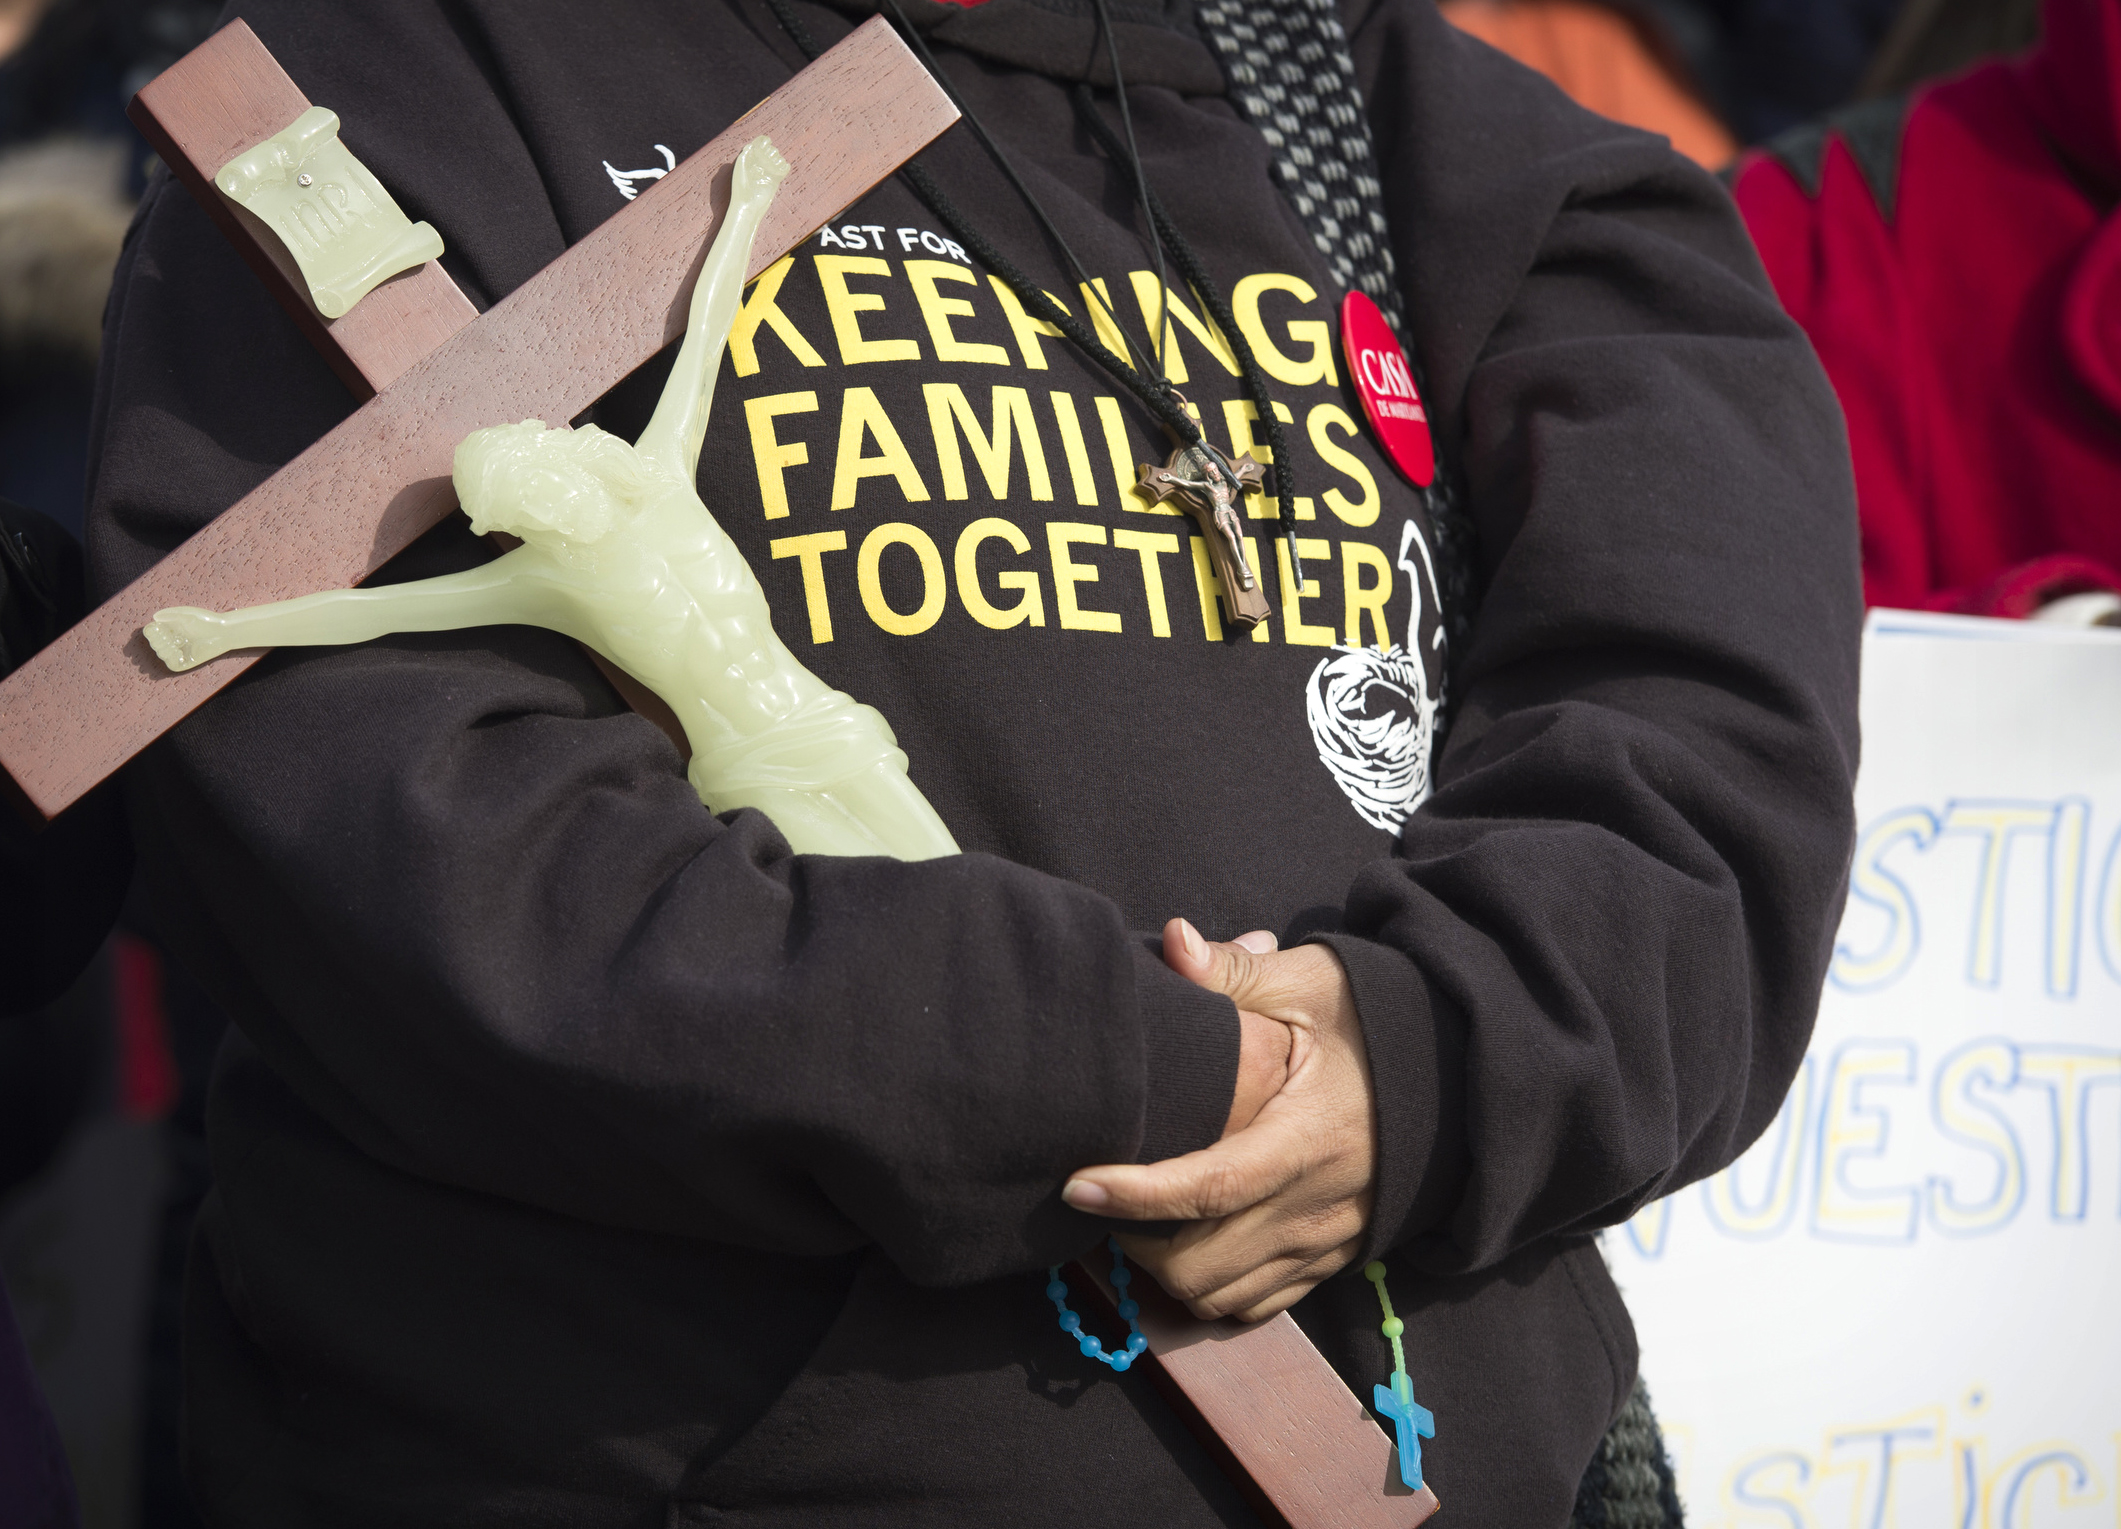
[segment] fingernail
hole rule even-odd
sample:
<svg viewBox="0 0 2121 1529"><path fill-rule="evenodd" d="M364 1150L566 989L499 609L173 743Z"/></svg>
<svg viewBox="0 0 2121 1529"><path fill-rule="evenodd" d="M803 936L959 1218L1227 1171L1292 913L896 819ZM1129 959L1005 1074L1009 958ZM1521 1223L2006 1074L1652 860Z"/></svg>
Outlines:
<svg viewBox="0 0 2121 1529"><path fill-rule="evenodd" d="M1182 947L1190 958L1199 961L1204 961L1208 958L1205 942L1190 921L1180 919L1180 931Z"/></svg>
<svg viewBox="0 0 2121 1529"><path fill-rule="evenodd" d="M1094 1211L1103 1209L1109 1202L1110 1196L1104 1187L1094 1182L1080 1179L1071 1179L1061 1191L1064 1202L1079 1210Z"/></svg>

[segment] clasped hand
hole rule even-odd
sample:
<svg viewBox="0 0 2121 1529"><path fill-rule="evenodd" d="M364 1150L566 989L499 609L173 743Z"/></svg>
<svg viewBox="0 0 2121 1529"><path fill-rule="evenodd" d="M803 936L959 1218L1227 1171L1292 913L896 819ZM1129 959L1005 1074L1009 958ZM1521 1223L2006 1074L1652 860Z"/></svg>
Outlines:
<svg viewBox="0 0 2121 1529"><path fill-rule="evenodd" d="M1371 1213L1375 1172L1375 1102L1367 1055L1347 975L1331 949L1314 944L1281 951L1273 935L1258 931L1226 944L1207 943L1185 920L1173 919L1164 930L1164 959L1180 975L1231 998L1238 1008L1242 1035L1237 1086L1223 1138L1207 1149L1153 1164L1099 1166L1078 1171L1063 1188L1063 1200L1081 1211L1115 1219L1184 1221L1173 1236L1120 1235L1122 1247L1199 1317L1260 1321L1286 1308L1356 1257Z"/></svg>

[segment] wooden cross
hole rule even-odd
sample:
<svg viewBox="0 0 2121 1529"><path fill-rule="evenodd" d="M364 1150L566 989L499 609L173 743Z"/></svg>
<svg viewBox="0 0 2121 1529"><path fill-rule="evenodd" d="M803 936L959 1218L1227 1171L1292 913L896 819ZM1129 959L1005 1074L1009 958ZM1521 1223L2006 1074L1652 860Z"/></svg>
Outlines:
<svg viewBox="0 0 2121 1529"><path fill-rule="evenodd" d="M236 654L172 675L148 652L139 630L156 608L179 603L231 609L359 583L455 508L450 469L455 444L472 429L526 417L568 421L684 331L693 280L727 202L728 168L745 142L766 133L793 166L754 245L753 277L869 190L955 121L958 112L880 17L862 26L483 316L433 261L383 284L332 321L316 312L299 269L272 231L210 183L221 164L293 123L311 104L245 24L236 20L139 92L129 115L363 404L354 414L0 685L0 761L38 812L54 817L239 674L257 655ZM1286 1313L1257 1326L1199 1322L1149 1280L1134 1289L1152 1362L1141 1366L1270 1523L1294 1529L1410 1529L1436 1510L1434 1495L1399 1489L1390 1441ZM618 671L607 670L637 709L652 713L661 703ZM1103 1278L1077 1265L1077 1276L1111 1303Z"/></svg>
<svg viewBox="0 0 2121 1529"><path fill-rule="evenodd" d="M956 119L955 108L884 23L858 30L483 315L433 262L377 288L336 321L323 321L277 240L207 183L224 161L287 126L309 104L245 25L234 22L139 93L134 112L145 133L359 395L374 394L355 413L0 684L0 764L42 816L55 816L241 673L258 655L237 653L178 675L165 670L139 633L158 607L187 604L227 610L360 583L456 507L450 474L455 444L474 429L523 418L568 422L683 332L692 280L726 206L728 167L749 139L768 134L793 166L754 243L754 276L887 176Z"/></svg>

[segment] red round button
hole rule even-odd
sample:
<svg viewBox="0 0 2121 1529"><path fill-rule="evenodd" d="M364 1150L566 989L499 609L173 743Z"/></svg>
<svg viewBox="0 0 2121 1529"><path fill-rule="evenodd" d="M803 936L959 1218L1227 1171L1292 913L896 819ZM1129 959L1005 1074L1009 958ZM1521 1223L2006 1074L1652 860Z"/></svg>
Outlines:
<svg viewBox="0 0 2121 1529"><path fill-rule="evenodd" d="M1341 339L1345 363L1353 378L1373 432L1396 466L1418 486L1427 487L1435 477L1435 457L1428 419L1404 353L1376 303L1360 291L1350 291L1341 307Z"/></svg>

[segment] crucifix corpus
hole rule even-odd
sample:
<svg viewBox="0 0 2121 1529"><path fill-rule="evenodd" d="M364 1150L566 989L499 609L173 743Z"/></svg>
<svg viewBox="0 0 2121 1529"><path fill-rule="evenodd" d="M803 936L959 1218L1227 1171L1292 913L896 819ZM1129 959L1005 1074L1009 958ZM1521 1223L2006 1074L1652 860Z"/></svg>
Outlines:
<svg viewBox="0 0 2121 1529"><path fill-rule="evenodd" d="M349 418L0 686L0 761L38 812L53 817L243 671L267 641L352 641L377 632L528 619L570 633L598 652L625 695L691 747L695 787L718 806L758 805L797 841L913 857L956 849L910 781L880 716L821 686L772 636L763 596L721 612L699 599L699 619L755 623L802 681L809 750L858 760L875 790L850 823L806 820L810 805L755 747L705 731L689 712L683 652L624 652L559 594L570 552L610 534L652 539L678 523L713 526L692 481L723 344L742 284L886 177L957 118L949 100L881 19L867 23L487 313L478 314L436 261L435 230L412 223L337 138L338 118L307 100L242 21L232 23L140 92L133 119L364 405ZM1083 1263L1073 1273L1115 1313L1130 1293L1147 1350L1142 1367L1267 1520L1297 1529L1408 1529L1436 1511L1436 1500L1355 1397L1286 1313L1256 1325L1198 1321L1150 1282L1123 1294ZM465 484L474 520L521 535L522 547L471 575L372 592L352 589L449 512ZM650 429L635 446L563 425L680 335L686 342ZM1151 494L1177 496L1209 526L1255 481L1258 466L1247 459L1167 464ZM522 486L559 467L573 490L541 497ZM1385 1405L1404 1435L1414 1414ZM1232 567L1225 588L1249 587Z"/></svg>
<svg viewBox="0 0 2121 1529"><path fill-rule="evenodd" d="M1257 572L1246 557L1240 508L1245 495L1263 490L1266 470L1246 451L1232 461L1204 439L1196 444L1179 446L1162 467L1138 464L1138 487L1158 505L1173 497L1198 520L1222 589L1228 593L1233 620L1242 625L1252 627L1268 618L1269 608Z"/></svg>

